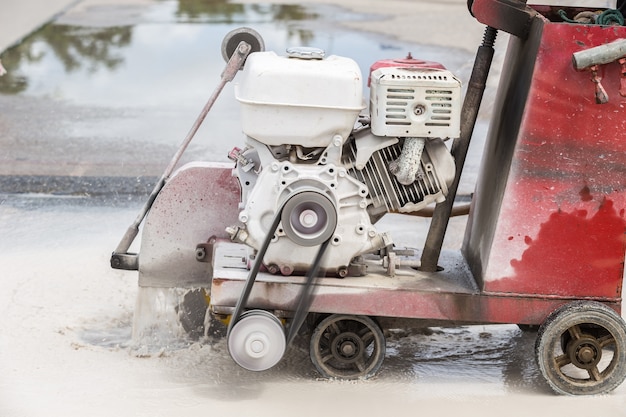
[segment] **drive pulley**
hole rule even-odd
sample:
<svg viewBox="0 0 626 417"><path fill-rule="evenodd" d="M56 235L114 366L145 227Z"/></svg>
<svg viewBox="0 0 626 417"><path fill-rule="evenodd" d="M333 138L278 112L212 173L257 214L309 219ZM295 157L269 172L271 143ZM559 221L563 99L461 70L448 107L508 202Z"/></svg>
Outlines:
<svg viewBox="0 0 626 417"><path fill-rule="evenodd" d="M296 336L308 313L312 297L313 282L318 273L325 253L336 225L336 221L329 221L328 215L325 220L319 220L326 212L322 200L309 196L314 201L309 205L306 198L302 197L295 200L289 206L290 199L283 203L275 215L269 230L258 252L230 321L227 334L227 343L229 352L233 360L243 368L253 371L261 371L269 369L276 365L282 358L287 347ZM297 222L304 223L312 229L313 240L326 239L322 242L311 266L307 273L305 282L297 298L297 304L294 317L291 319L287 335L280 320L270 312L262 310L254 310L244 311L265 254L283 217L283 213L287 213L289 219L294 213L296 227L305 226ZM308 210L314 211L318 214L315 221L301 220L310 214ZM328 229L331 233L326 237Z"/></svg>
<svg viewBox="0 0 626 417"><path fill-rule="evenodd" d="M249 310L242 314L237 323L228 334L228 345L230 354L234 361L244 368L253 371L261 371L271 368L280 361L283 356L287 346L284 329L281 322L275 315L263 310Z"/></svg>
<svg viewBox="0 0 626 417"><path fill-rule="evenodd" d="M281 218L284 231L287 237L300 246L314 246L319 245L328 240L333 236L337 225L337 210L331 201L321 193L313 191L304 191L295 194L287 200L283 210Z"/></svg>

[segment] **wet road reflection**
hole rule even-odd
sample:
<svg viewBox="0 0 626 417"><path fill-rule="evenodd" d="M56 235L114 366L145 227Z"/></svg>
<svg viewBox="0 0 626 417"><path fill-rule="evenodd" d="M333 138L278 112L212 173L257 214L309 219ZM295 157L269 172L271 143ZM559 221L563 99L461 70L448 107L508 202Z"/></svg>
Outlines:
<svg viewBox="0 0 626 417"><path fill-rule="evenodd" d="M464 65L470 56L466 52L452 51L425 45L409 44L378 36L342 29L338 22L365 18L331 6L269 5L245 5L222 2L180 1L160 2L146 8L132 25L98 27L98 11L93 11L94 27L77 26L66 23L63 17L39 30L16 47L5 52L1 57L9 73L0 82L0 93L21 93L38 96L48 96L83 104L97 104L110 106L172 104L179 99L181 103L200 86L211 85L223 68L220 52L221 40L228 31L243 25L252 27L264 36L267 48L281 53L289 46L315 46L325 49L327 53L348 56L356 60L365 74L373 61L385 58L405 56L409 51L416 57L443 62L453 71Z"/></svg>
<svg viewBox="0 0 626 417"><path fill-rule="evenodd" d="M428 327L413 329L392 330L387 338L388 350L385 366L385 372L401 380L420 380L435 384L439 383L471 381L471 384L464 385L468 394L478 394L486 386L498 387L504 393L508 391L549 391L548 387L542 379L534 360L534 347L536 331L523 331L515 325L476 325L452 328Z"/></svg>

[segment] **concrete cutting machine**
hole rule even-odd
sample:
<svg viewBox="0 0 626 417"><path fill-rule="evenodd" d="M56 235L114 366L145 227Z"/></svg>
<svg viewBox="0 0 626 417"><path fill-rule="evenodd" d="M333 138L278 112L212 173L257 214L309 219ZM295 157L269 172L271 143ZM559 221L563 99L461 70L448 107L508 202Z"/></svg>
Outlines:
<svg viewBox="0 0 626 417"><path fill-rule="evenodd" d="M599 394L614 390L626 378L626 326L620 315L626 239L626 28L620 10L525 5L517 0L476 0L467 2L473 17L487 26L463 100L460 80L442 65L409 57L375 62L369 70L367 84L355 61L310 47L291 48L283 55L265 50L263 40L253 29L241 28L226 35L221 49L227 63L219 84L136 219L111 257L112 268L138 270L140 287L204 289L208 317L228 318L227 343L232 360L250 371L263 371L277 364L304 323L311 325L310 358L324 377L363 378L376 374L385 358L384 324L399 320L428 320L451 323L511 323L526 327L537 326L536 359L540 371L554 391L565 394ZM463 245L458 251L441 250L449 218L459 210L454 201L492 59L498 30L511 34L476 188L471 201ZM234 163L198 162L174 168L223 87L236 76L235 95L241 106L242 142L227 155ZM423 249L399 248L377 222L388 213L419 214L433 214ZM128 252L143 222L139 254ZM369 89L369 106L364 105L364 83Z"/></svg>

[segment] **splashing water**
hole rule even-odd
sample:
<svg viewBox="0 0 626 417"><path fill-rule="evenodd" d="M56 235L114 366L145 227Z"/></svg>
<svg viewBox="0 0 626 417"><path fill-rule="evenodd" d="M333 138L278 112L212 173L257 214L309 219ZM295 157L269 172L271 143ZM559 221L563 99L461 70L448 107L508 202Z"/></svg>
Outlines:
<svg viewBox="0 0 626 417"><path fill-rule="evenodd" d="M171 350L187 347L190 342L186 332L181 323L180 317L181 311L180 307L188 290L179 288L140 287L138 291L133 322L131 349L136 356L149 356Z"/></svg>

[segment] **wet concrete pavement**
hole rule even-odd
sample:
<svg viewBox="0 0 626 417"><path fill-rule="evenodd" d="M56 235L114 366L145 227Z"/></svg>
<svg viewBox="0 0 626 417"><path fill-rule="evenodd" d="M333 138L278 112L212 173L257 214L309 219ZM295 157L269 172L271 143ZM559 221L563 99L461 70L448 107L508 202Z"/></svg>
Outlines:
<svg viewBox="0 0 626 417"><path fill-rule="evenodd" d="M62 13L78 1L76 0L10 0L2 3L0 17L0 52L18 43L35 30L47 23L56 16Z"/></svg>

